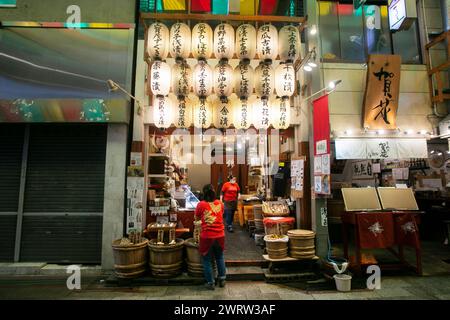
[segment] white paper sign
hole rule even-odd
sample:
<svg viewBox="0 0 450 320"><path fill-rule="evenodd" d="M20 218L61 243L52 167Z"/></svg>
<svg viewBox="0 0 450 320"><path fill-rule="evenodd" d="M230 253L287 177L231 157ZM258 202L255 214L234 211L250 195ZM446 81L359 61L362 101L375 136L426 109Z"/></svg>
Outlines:
<svg viewBox="0 0 450 320"><path fill-rule="evenodd" d="M325 174L330 174L330 154L325 154L327 155L322 155L322 173Z"/></svg>
<svg viewBox="0 0 450 320"><path fill-rule="evenodd" d="M372 159L394 159L398 158L397 147L397 142L393 139L372 139L367 141L367 158Z"/></svg>
<svg viewBox="0 0 450 320"><path fill-rule="evenodd" d="M130 165L133 166L142 166L142 153L138 152L131 152L130 155Z"/></svg>
<svg viewBox="0 0 450 320"><path fill-rule="evenodd" d="M320 156L315 156L314 161L314 173L317 174L321 174L322 172L322 157Z"/></svg>
<svg viewBox="0 0 450 320"><path fill-rule="evenodd" d="M322 177L320 176L315 176L314 179L314 189L315 193L321 193L322 191Z"/></svg>
<svg viewBox="0 0 450 320"><path fill-rule="evenodd" d="M381 173L381 167L380 163L373 163L372 166L372 172L375 173Z"/></svg>
<svg viewBox="0 0 450 320"><path fill-rule="evenodd" d="M328 152L327 147L327 140L316 141L316 151L318 155L327 153Z"/></svg>

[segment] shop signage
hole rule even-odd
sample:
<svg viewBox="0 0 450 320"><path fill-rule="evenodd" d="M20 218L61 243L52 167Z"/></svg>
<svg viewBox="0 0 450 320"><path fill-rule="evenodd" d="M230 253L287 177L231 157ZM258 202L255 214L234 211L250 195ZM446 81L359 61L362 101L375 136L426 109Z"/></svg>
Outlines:
<svg viewBox="0 0 450 320"><path fill-rule="evenodd" d="M16 7L16 0L0 0L0 7Z"/></svg>
<svg viewBox="0 0 450 320"><path fill-rule="evenodd" d="M373 130L383 129L392 130L397 129L396 120L399 98L400 77L401 57L398 55L370 55L369 58L365 93L363 106L364 112L363 127Z"/></svg>
<svg viewBox="0 0 450 320"><path fill-rule="evenodd" d="M328 95L326 95L318 99L314 100L313 105L314 151L314 192L317 194L331 194L331 177L330 173L331 169L330 156L330 129L329 118Z"/></svg>
<svg viewBox="0 0 450 320"><path fill-rule="evenodd" d="M412 0L392 0L390 4L388 9L389 13L390 30L394 31L399 30L408 29L415 20L417 18L417 14L416 1Z"/></svg>
<svg viewBox="0 0 450 320"><path fill-rule="evenodd" d="M336 139L335 143L336 151L336 159L396 159L419 158L427 158L428 156L426 139L404 139L386 138L384 139Z"/></svg>

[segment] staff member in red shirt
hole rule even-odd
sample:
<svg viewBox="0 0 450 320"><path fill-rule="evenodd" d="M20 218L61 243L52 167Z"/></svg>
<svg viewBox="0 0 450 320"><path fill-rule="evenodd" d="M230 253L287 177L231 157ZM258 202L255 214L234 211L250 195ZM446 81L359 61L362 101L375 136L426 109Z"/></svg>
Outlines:
<svg viewBox="0 0 450 320"><path fill-rule="evenodd" d="M222 202L216 199L216 194L212 185L208 184L203 189L204 200L198 203L195 212L195 221L201 220L201 227L199 249L201 255L205 278L207 282L205 286L211 290L215 290L213 272L211 263L213 258L215 259L218 273L218 283L220 287L225 287L226 271L224 257L223 253L225 237L223 219L224 206Z"/></svg>
<svg viewBox="0 0 450 320"><path fill-rule="evenodd" d="M233 233L233 226L232 226L234 218L234 214L237 209L237 202L240 196L240 187L236 182L236 178L230 174L229 181L224 184L222 188L222 194L220 200L224 200L225 212L225 219L228 231Z"/></svg>

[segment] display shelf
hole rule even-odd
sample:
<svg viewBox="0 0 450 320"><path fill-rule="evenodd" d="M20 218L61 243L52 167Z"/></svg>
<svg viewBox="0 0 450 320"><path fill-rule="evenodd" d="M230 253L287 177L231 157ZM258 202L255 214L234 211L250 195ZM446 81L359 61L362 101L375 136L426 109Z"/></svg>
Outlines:
<svg viewBox="0 0 450 320"><path fill-rule="evenodd" d="M149 174L148 177L151 178L169 178L169 176L165 174Z"/></svg>

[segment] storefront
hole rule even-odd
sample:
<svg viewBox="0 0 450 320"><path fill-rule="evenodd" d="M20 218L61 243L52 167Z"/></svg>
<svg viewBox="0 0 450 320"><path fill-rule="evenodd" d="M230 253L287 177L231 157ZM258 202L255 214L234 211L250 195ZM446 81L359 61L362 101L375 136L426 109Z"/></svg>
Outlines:
<svg viewBox="0 0 450 320"><path fill-rule="evenodd" d="M2 9L0 53L0 177L0 214L1 238L0 261L5 262L73 263L100 264L106 269L112 268L111 240L122 235L128 126L130 118L130 104L120 92L108 92L107 79L113 79L130 91L133 56L134 24L134 9L129 8L114 16L95 14L77 25L67 23L66 6L62 11L48 9L54 7L52 1L40 1L38 8L21 1L12 9ZM90 2L77 3L86 10L92 10Z"/></svg>

